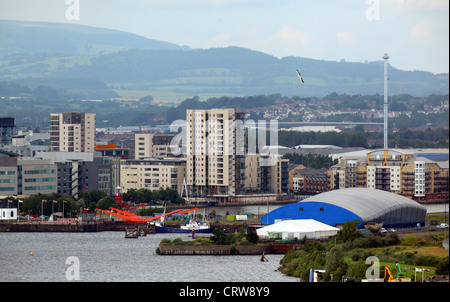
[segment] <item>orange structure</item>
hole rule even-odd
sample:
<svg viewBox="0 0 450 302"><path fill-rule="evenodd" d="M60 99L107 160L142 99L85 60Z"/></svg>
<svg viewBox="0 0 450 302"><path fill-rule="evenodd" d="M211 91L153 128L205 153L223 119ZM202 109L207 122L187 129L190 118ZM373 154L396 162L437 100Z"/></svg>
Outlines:
<svg viewBox="0 0 450 302"><path fill-rule="evenodd" d="M96 210L107 214L114 215L114 216L122 218L130 222L136 222L143 223L161 218L162 217L168 216L174 214L183 214L197 209L199 208L187 209L181 209L166 213L156 216L148 218L143 218L143 217L136 214L121 210L110 207L110 209L114 211L109 211L101 209L96 208Z"/></svg>

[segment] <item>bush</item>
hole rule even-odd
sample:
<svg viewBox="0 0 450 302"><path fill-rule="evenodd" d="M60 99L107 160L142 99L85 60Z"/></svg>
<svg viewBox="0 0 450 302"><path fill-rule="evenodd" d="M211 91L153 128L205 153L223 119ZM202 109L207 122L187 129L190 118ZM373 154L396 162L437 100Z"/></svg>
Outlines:
<svg viewBox="0 0 450 302"><path fill-rule="evenodd" d="M169 244L172 242L170 241L172 240L168 239L165 238L161 240L160 244Z"/></svg>
<svg viewBox="0 0 450 302"><path fill-rule="evenodd" d="M449 273L449 257L447 257L442 259L437 263L436 268L436 274L441 275L448 275Z"/></svg>
<svg viewBox="0 0 450 302"><path fill-rule="evenodd" d="M254 244L258 243L259 239L259 236L258 236L256 231L249 231L246 236L246 237L248 241L249 242Z"/></svg>
<svg viewBox="0 0 450 302"><path fill-rule="evenodd" d="M357 262L349 265L346 274L346 276L351 276L356 282L360 282L363 278L364 280L366 276L365 274L368 267L369 266L364 263L366 262Z"/></svg>
<svg viewBox="0 0 450 302"><path fill-rule="evenodd" d="M400 243L401 245L410 246L422 246L427 244L426 240L422 238L414 236L409 236L403 238Z"/></svg>

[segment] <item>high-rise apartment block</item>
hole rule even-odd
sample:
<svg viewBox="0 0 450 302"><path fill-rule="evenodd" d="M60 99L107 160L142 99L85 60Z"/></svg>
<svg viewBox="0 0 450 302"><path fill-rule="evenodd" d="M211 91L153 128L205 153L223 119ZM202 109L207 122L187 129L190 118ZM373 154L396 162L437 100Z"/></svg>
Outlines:
<svg viewBox="0 0 450 302"><path fill-rule="evenodd" d="M187 110L186 121L186 151L187 155L186 172L186 183L190 188L191 196L206 196L217 195L232 196L243 194L245 189L245 163L243 125L245 118L245 113L237 112L233 109L212 109L208 110Z"/></svg>
<svg viewBox="0 0 450 302"><path fill-rule="evenodd" d="M95 152L95 132L96 128L95 115L94 113L71 112L67 113L51 113L51 134L50 138L51 146L51 151L74 152Z"/></svg>

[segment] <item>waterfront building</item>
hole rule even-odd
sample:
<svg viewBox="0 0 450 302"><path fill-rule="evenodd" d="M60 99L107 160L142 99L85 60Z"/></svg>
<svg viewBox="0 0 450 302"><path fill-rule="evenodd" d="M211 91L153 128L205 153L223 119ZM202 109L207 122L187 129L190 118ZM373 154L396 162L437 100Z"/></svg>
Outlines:
<svg viewBox="0 0 450 302"><path fill-rule="evenodd" d="M95 152L95 135L96 125L95 118L96 114L92 113L74 112L69 112L67 113L51 113L51 134L50 138L51 146L51 151L74 152Z"/></svg>
<svg viewBox="0 0 450 302"><path fill-rule="evenodd" d="M247 154L245 157L245 185L246 193L274 193L278 195L287 195L289 191L289 174L288 169L289 163L289 159L275 158L275 165L267 165L261 164L264 159L268 157L268 155L254 154Z"/></svg>
<svg viewBox="0 0 450 302"><path fill-rule="evenodd" d="M233 109L211 109L209 110L187 110L186 119L186 150L187 154L186 171L186 182L190 192L190 195L195 197L218 196L225 199L245 193L245 164L243 127L245 118L245 113L237 112Z"/></svg>
<svg viewBox="0 0 450 302"><path fill-rule="evenodd" d="M182 158L154 158L148 159L122 160L120 167L120 186L122 189L122 193L126 193L129 189L147 189L153 191L162 188L168 188L177 190L181 196L181 192L186 170L186 159Z"/></svg>
<svg viewBox="0 0 450 302"><path fill-rule="evenodd" d="M137 159L160 158L171 157L172 153L170 149L170 144L172 140L175 135L171 134L149 133L135 133L135 154L134 158Z"/></svg>
<svg viewBox="0 0 450 302"><path fill-rule="evenodd" d="M17 208L10 199L0 199L0 220L16 220L18 219Z"/></svg>
<svg viewBox="0 0 450 302"><path fill-rule="evenodd" d="M317 169L300 165L296 165L289 173L289 182L290 191L294 194L315 194L324 192L329 190L327 171L326 169Z"/></svg>
<svg viewBox="0 0 450 302"><path fill-rule="evenodd" d="M387 149L389 150L375 150L367 153L367 156L343 156L339 158L339 163L331 168L328 172L328 181L331 189L356 188L370 188L388 191L406 196L415 200L421 201L425 200L430 201L448 200L449 192L449 166L448 161L434 161L416 154L401 150Z"/></svg>
<svg viewBox="0 0 450 302"><path fill-rule="evenodd" d="M45 194L50 194L56 192L57 188L57 169L56 165L47 160L32 158L19 157L16 155L2 151L0 158L0 196L28 196L40 193Z"/></svg>
<svg viewBox="0 0 450 302"><path fill-rule="evenodd" d="M95 190L100 190L109 196L113 196L115 189L119 184L120 170L120 157L103 157L100 152L49 152L47 153L38 153L35 157L48 160L57 166L57 174L58 178L57 185L57 190L53 191L68 196L82 197L84 192Z"/></svg>
<svg viewBox="0 0 450 302"><path fill-rule="evenodd" d="M7 151L18 154L23 157L33 157L39 152L50 152L50 133L35 133L32 131L24 132L19 130L18 134L12 136L12 141L10 145L4 146L0 149Z"/></svg>
<svg viewBox="0 0 450 302"><path fill-rule="evenodd" d="M427 209L415 201L403 196L387 191L368 188L344 188L346 189L334 190L318 194L307 198L299 202L286 205L276 209L265 215L260 220L262 224L272 224L278 221L286 220L305 219L313 219L322 223L340 228L348 221L359 220L359 228L364 228L365 225L378 224L378 227L395 228L424 226Z"/></svg>
<svg viewBox="0 0 450 302"><path fill-rule="evenodd" d="M12 141L13 131L14 125L15 127L14 121L14 117L0 117L0 147L10 145Z"/></svg>
<svg viewBox="0 0 450 302"><path fill-rule="evenodd" d="M96 152L102 153L101 154L101 156L108 157L117 157L123 159L128 159L129 157L130 152L130 148L128 147L119 146L118 147L116 143L107 143L101 144L103 143L100 143L96 144Z"/></svg>

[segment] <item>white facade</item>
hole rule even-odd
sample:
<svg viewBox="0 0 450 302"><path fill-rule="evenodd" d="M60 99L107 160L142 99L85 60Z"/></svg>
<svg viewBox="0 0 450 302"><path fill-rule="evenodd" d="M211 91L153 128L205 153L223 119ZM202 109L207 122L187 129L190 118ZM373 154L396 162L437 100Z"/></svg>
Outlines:
<svg viewBox="0 0 450 302"><path fill-rule="evenodd" d="M16 220L18 219L17 208L10 203L6 200L4 200L4 201L0 203L1 204L0 213L0 220Z"/></svg>
<svg viewBox="0 0 450 302"><path fill-rule="evenodd" d="M339 230L338 228L322 223L313 219L297 219L293 220L286 220L280 221L268 226L257 229L258 236L266 238L291 239L297 238L299 241L305 237L309 239L314 239L327 238L336 235Z"/></svg>
<svg viewBox="0 0 450 302"><path fill-rule="evenodd" d="M414 195L417 196L425 196L425 163L422 161L414 161L415 183L415 191Z"/></svg>

